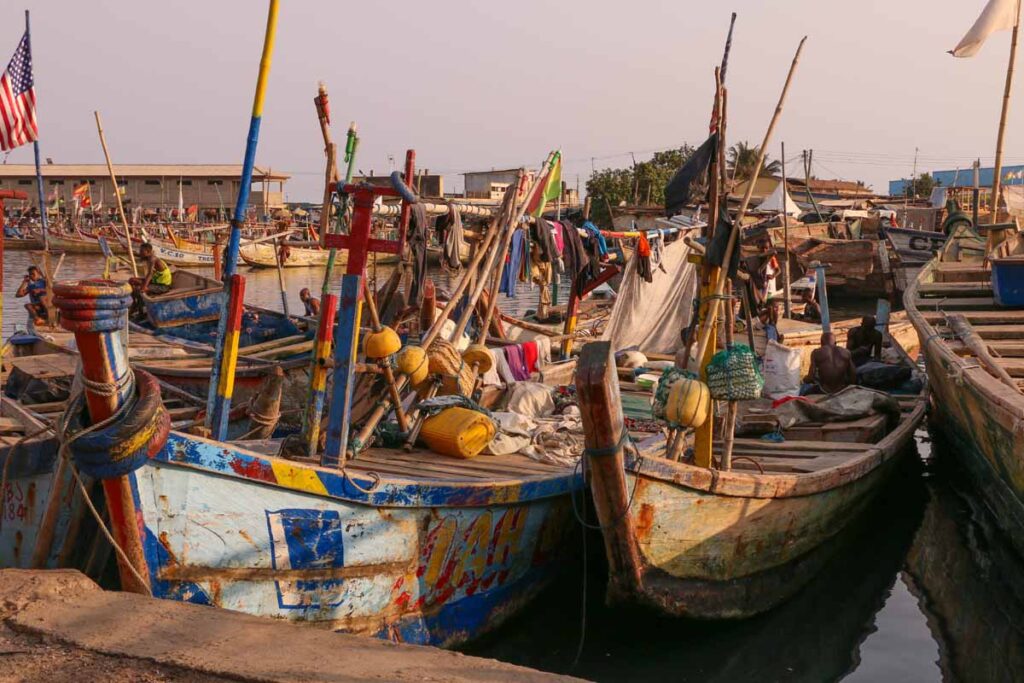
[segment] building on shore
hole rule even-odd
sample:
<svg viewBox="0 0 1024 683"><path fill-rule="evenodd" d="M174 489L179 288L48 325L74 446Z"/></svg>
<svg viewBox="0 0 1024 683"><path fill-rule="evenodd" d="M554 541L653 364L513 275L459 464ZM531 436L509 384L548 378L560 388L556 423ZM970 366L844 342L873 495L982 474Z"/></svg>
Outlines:
<svg viewBox="0 0 1024 683"><path fill-rule="evenodd" d="M973 188L973 169L969 165L964 168L951 170L934 171L930 173L937 186L948 188ZM1024 185L1024 165L1002 166L1002 183L1007 186L1015 186ZM903 196L910 181L909 177L889 181L889 196ZM994 167L979 169L979 185L982 190L992 188L994 179Z"/></svg>
<svg viewBox="0 0 1024 683"><path fill-rule="evenodd" d="M185 208L196 206L202 212L231 211L237 198L241 176L242 165L198 164L114 164L114 170L126 209L140 208L149 211L173 211L179 206L179 186L181 202ZM47 206L72 207L76 200L75 190L88 183L88 190L79 192L78 198L87 195L93 208L111 208L115 203L113 188L106 164L44 164L41 169ZM257 166L253 174L249 205L267 215L285 205L284 186L290 175ZM34 165L22 164L0 164L0 189L22 190L28 195L27 208L39 206ZM8 208L15 208L13 201Z"/></svg>
<svg viewBox="0 0 1024 683"><path fill-rule="evenodd" d="M412 188L420 197L440 198L445 196L444 189L444 175L431 174L427 168L422 171L415 174ZM371 185L383 187L391 187L390 175L377 175L372 171L368 176L356 176L352 179L354 183L366 182Z"/></svg>
<svg viewBox="0 0 1024 683"><path fill-rule="evenodd" d="M787 178L787 189L794 200L798 202L807 202L808 189L815 200L869 199L878 195L872 189L859 182L831 179L811 179L808 183L803 179ZM755 203L762 201L773 194L781 181L779 177L758 177L752 197ZM745 180L735 183L730 192L730 197L743 197L749 183Z"/></svg>
<svg viewBox="0 0 1024 683"><path fill-rule="evenodd" d="M464 197L468 199L501 200L508 186L516 182L520 168L517 168L464 173ZM579 206L579 195L576 189L568 188L563 180L562 185L560 202L562 207L574 207ZM535 174L535 171L527 171L527 183L531 182Z"/></svg>

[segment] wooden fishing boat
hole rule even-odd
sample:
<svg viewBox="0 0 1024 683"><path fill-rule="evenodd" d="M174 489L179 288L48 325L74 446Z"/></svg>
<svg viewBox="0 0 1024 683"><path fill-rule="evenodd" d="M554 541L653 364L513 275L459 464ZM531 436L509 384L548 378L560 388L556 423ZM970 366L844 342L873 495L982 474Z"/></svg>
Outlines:
<svg viewBox="0 0 1024 683"><path fill-rule="evenodd" d="M39 250L43 248L43 244L42 239L37 237L19 238L4 237L3 242L4 250Z"/></svg>
<svg viewBox="0 0 1024 683"><path fill-rule="evenodd" d="M663 434L639 442L631 453L622 449L625 438L619 387L609 342L594 342L583 348L576 381L585 425L595 507L604 535L609 567L608 599L612 601L646 605L668 614L713 619L745 618L770 609L795 594L820 568L834 550L838 533L866 508L907 447L925 414L925 395L899 397L898 417L876 414L842 422L819 423L807 422L779 430L784 442L752 438L735 438L731 468L707 467L671 459ZM754 421L777 422L769 400L742 403Z"/></svg>
<svg viewBox="0 0 1024 683"><path fill-rule="evenodd" d="M85 236L76 236L51 233L48 237L49 246L51 250L74 254L104 254L102 247L96 238ZM127 254L125 247L116 240L109 240L108 245L113 253Z"/></svg>
<svg viewBox="0 0 1024 683"><path fill-rule="evenodd" d="M789 227L788 243L793 265L803 270L811 269L814 262L829 264L830 268L826 272L826 281L830 291L840 295L863 297L887 296L894 291L893 275L886 242L879 239L852 239L846 234L840 235L839 231L845 231L845 224L795 224ZM767 228L772 244L780 252L785 249L787 243L784 227Z"/></svg>
<svg viewBox="0 0 1024 683"><path fill-rule="evenodd" d="M226 301L223 284L217 280L184 270L174 270L171 289L167 293L156 295L143 293L142 298L149 323L157 329L180 327L184 325L218 320Z"/></svg>
<svg viewBox="0 0 1024 683"><path fill-rule="evenodd" d="M240 258L248 265L255 268L276 268L278 264L277 247L274 243L249 243L241 246L239 252ZM326 265L330 250L315 248L289 247L289 254L281 266L288 267L321 267ZM342 253L336 256L336 265L344 265L346 256Z"/></svg>
<svg viewBox="0 0 1024 683"><path fill-rule="evenodd" d="M1024 416L1024 399L1018 378L1024 376L1020 358L1024 352L1024 312L1018 307L1000 305L993 292L992 269L984 264L985 242L965 229L952 236L936 259L927 264L904 294L904 306L920 338L934 395L936 423L948 439L994 516L1019 551L1024 553L1024 432L1019 428ZM1015 235L1006 245L1019 246L1020 235Z"/></svg>

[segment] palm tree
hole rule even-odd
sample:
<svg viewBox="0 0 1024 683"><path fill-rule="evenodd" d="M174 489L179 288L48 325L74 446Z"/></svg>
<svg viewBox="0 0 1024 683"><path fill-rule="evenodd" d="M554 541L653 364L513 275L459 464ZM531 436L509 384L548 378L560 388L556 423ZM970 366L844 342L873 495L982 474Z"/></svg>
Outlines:
<svg viewBox="0 0 1024 683"><path fill-rule="evenodd" d="M748 180L753 177L759 151L759 146L751 146L747 141L739 141L728 150L728 166L730 174L738 181ZM781 173L781 163L777 160L770 161L766 154L759 175L761 177L777 175Z"/></svg>

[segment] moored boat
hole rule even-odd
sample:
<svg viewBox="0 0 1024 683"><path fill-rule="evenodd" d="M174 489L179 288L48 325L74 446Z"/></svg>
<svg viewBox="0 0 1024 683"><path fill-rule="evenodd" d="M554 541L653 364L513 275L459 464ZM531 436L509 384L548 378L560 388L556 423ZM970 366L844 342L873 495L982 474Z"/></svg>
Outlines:
<svg viewBox="0 0 1024 683"><path fill-rule="evenodd" d="M993 254L992 266L985 263L986 243L970 230L962 230L952 236L938 256L926 266L904 294L904 306L920 338L933 391L937 425L954 445L958 456L997 521L1020 553L1024 553L1024 436L1020 426L1024 416L1024 399L1018 378L1024 376L1021 358L1024 353L1024 301L1012 298L1018 281L1011 270L1021 262L1020 256ZM1019 247L1021 235L1013 235L1004 245L1003 252ZM1004 268L1002 286L993 283L993 272Z"/></svg>
<svg viewBox="0 0 1024 683"><path fill-rule="evenodd" d="M619 387L609 344L600 341L583 348L576 382L586 429L592 490L609 562L608 600L649 606L668 614L713 619L745 618L768 610L795 594L818 571L831 554L838 534L867 506L912 440L914 431L924 418L926 401L922 395L909 395L895 399L882 394L870 399L875 407L888 406L864 417L826 423L807 421L784 427L769 401L751 402L750 421L776 425L765 432L781 434L782 439L736 438L731 448L731 467L718 463L710 467L672 458L663 434L647 438L627 453ZM721 458L723 445L715 441L715 453Z"/></svg>

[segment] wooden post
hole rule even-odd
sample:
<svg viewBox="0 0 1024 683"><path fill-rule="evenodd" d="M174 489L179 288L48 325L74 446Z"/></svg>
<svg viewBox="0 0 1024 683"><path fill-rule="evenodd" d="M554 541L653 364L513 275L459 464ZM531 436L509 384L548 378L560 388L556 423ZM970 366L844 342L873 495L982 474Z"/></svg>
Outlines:
<svg viewBox="0 0 1024 683"><path fill-rule="evenodd" d="M624 428L619 385L611 343L603 341L586 344L581 352L575 381L585 437L585 456L589 465L590 483L594 505L603 534L609 567L608 595L620 599L635 595L642 586L643 567L638 543L629 508L631 499L625 475Z"/></svg>
<svg viewBox="0 0 1024 683"><path fill-rule="evenodd" d="M44 251L49 251L48 226L48 218L47 214L44 189L41 171L40 152L40 147L38 139L33 141L33 147L36 178L36 185L38 196L40 215L40 225ZM25 30L26 44L30 57L31 55L31 44L30 15L29 10L25 10Z"/></svg>
<svg viewBox="0 0 1024 683"><path fill-rule="evenodd" d="M794 57L775 111L772 117L759 151L754 174L746 190L730 234L723 260L723 267L727 268L737 244L743 218L749 206L771 136L778 121L806 40L805 36L801 41ZM704 358L713 331L716 326L720 300L726 278L718 276L709 305L707 316L702 327L698 347L697 358Z"/></svg>
<svg viewBox="0 0 1024 683"><path fill-rule="evenodd" d="M731 469L732 451L734 446L737 411L737 401L731 399L727 404L727 411L725 421L723 425L723 450L720 465L720 470L727 471ZM726 303L727 315L724 320L724 330L726 341L726 348L731 349L734 342L735 308L733 299L729 299ZM727 278L727 290L731 295L733 292L732 280Z"/></svg>
<svg viewBox="0 0 1024 683"><path fill-rule="evenodd" d="M219 381L215 389L220 400L215 403L214 410L209 416L209 426L213 439L226 440L233 391L242 321L245 280L240 274L231 275L230 294L227 305L227 323L224 336L220 345L225 349L220 361L219 372L215 373Z"/></svg>
<svg viewBox="0 0 1024 683"><path fill-rule="evenodd" d="M101 300L103 305L116 304L121 305L111 325L111 319L101 318L91 321L82 321L82 309L70 312L76 319L63 320L64 327L74 333L83 377L93 383L116 387L110 391L97 391L87 386L84 391L87 411L93 423L105 420L115 414L134 389L134 385L126 380L130 370L121 332L125 325L132 288L126 283L113 283L97 281L86 283L70 282L64 295L74 300L78 309L82 300ZM137 491L132 476L121 476L102 481L113 535L134 569L144 578L150 577L143 549L144 527L136 506ZM118 562L122 589L132 592L150 593L149 585L140 585L134 573L118 554ZM57 293L61 294L61 286L57 285Z"/></svg>
<svg viewBox="0 0 1024 683"><path fill-rule="evenodd" d="M973 179L972 202L972 219L973 227L978 227L979 218L980 186L980 158L973 163Z"/></svg>
<svg viewBox="0 0 1024 683"><path fill-rule="evenodd" d="M781 144L781 168L783 195L783 205L782 209L784 244L784 262L783 273L784 299L784 317L791 318L792 309L790 271L790 255L788 209L787 202L788 196L788 188L786 168L785 145L784 140Z"/></svg>
<svg viewBox="0 0 1024 683"><path fill-rule="evenodd" d="M275 254L276 268L283 313L287 316L290 315L289 310L287 294L283 271L283 261L281 251L285 244L286 237L281 237L276 245Z"/></svg>
<svg viewBox="0 0 1024 683"><path fill-rule="evenodd" d="M322 297L316 340L311 355L310 388L310 401L304 416L304 438L308 457L315 457L320 435L320 422L322 418L328 372L327 362L331 355L332 338L338 302L338 296L331 294L327 294Z"/></svg>
<svg viewBox="0 0 1024 683"><path fill-rule="evenodd" d="M998 215L1001 186L1001 175L1003 156L1003 147L1011 95L1020 24L1020 0L1018 0L1017 5L1005 82L1000 121L998 129L993 184L990 223L994 225L998 222ZM991 253L993 249L1003 238L1003 231L989 230L987 236L987 253Z"/></svg>
<svg viewBox="0 0 1024 683"><path fill-rule="evenodd" d="M99 136L109 174L112 182L119 216L125 233L129 257L134 277L139 275L135 259L130 227L124 212L123 204L105 138L100 116L98 111L94 111L95 118Z"/></svg>
<svg viewBox="0 0 1024 683"><path fill-rule="evenodd" d="M815 262L810 265L815 269L816 275L816 283L821 313L821 317L822 333L831 333L830 312L827 293L826 270L826 266L818 262Z"/></svg>
<svg viewBox="0 0 1024 683"><path fill-rule="evenodd" d="M338 316L338 329L335 341L332 404L325 448L321 458L321 465L325 467L338 467L343 460L349 439L351 423L351 404L358 347L358 339L362 310L362 275L357 273L346 273L341 277L340 305Z"/></svg>

